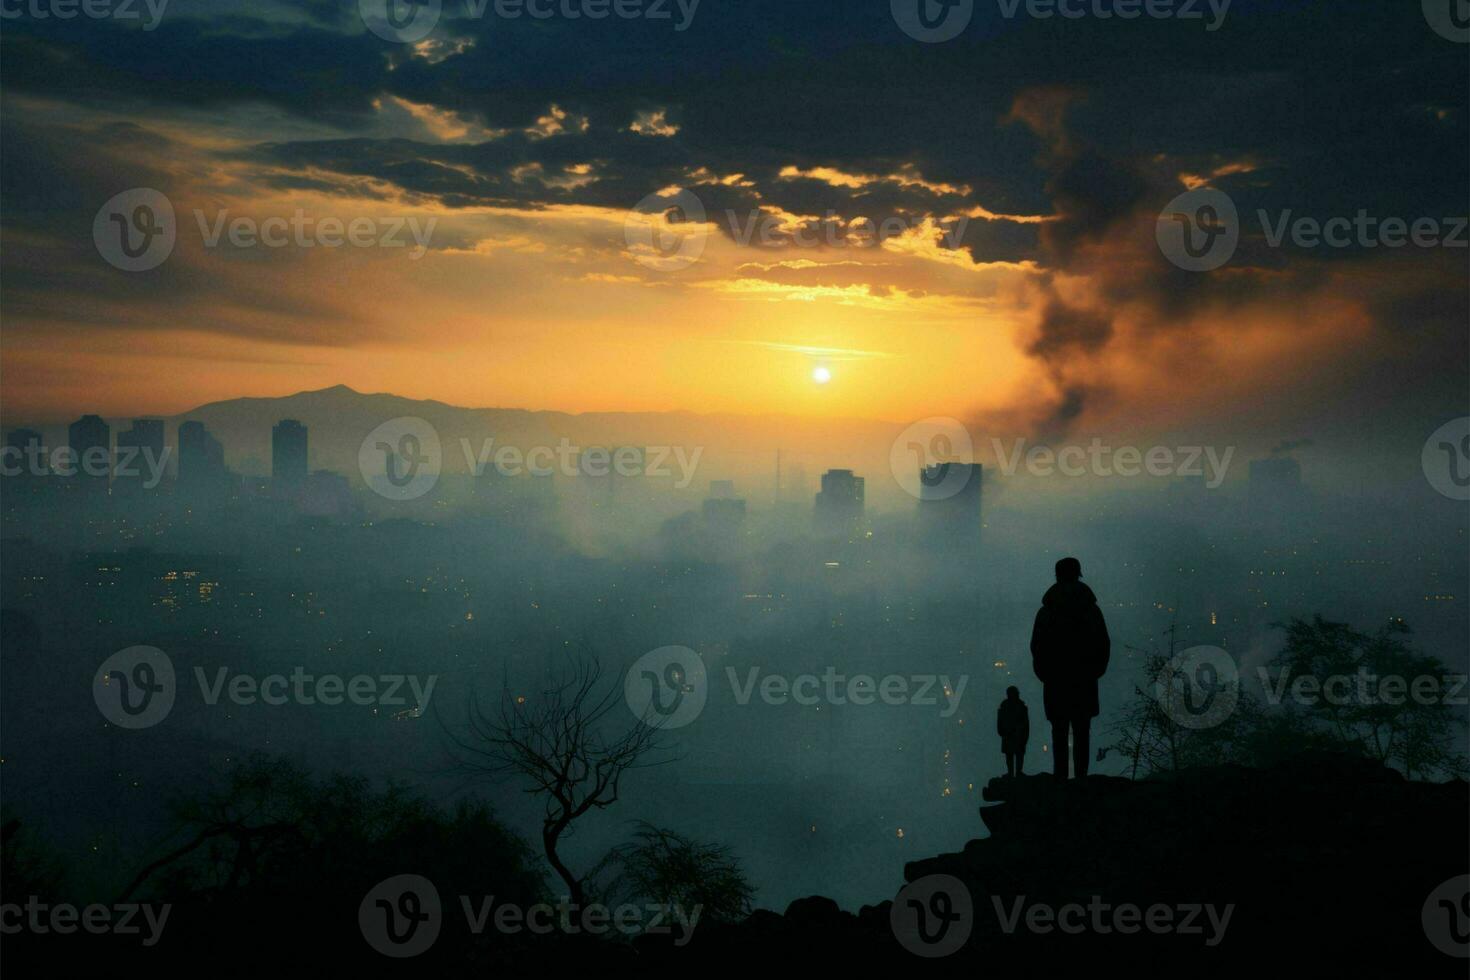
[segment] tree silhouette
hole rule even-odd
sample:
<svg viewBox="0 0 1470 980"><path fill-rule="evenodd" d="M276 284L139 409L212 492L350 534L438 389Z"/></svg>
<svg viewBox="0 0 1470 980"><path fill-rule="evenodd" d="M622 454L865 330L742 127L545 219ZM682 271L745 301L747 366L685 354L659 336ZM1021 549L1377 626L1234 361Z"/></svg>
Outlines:
<svg viewBox="0 0 1470 980"><path fill-rule="evenodd" d="M453 737L459 770L471 775L517 776L528 784L524 792L543 798L542 846L548 862L567 887L569 900L576 906L585 903L587 875L578 876L561 860L559 844L574 833L575 822L590 812L608 808L618 801L622 776L630 770L659 764L669 760L645 758L659 748L660 730L635 720L623 727L608 717L623 704L621 685L602 684L602 668L595 658L587 656L575 658L546 691L527 696L513 695L506 685L497 712L486 713L472 694L465 734Z"/></svg>
<svg viewBox="0 0 1470 980"><path fill-rule="evenodd" d="M704 920L734 924L749 915L754 891L738 862L726 846L695 841L670 830L640 820L632 840L612 850L602 865L614 874L606 887L607 894L623 899L691 909L698 907Z"/></svg>

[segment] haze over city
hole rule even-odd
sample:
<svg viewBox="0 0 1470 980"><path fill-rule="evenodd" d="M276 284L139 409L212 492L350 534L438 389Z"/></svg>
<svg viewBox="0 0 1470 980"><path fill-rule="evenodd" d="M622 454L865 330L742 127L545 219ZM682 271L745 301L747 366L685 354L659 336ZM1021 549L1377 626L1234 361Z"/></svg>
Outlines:
<svg viewBox="0 0 1470 980"><path fill-rule="evenodd" d="M1436 974L1470 952L1466 731L1470 628L1469 34L1462 2L766 0L229 0L208 4L8 4L0 33L0 701L7 963L192 969L248 925L299 954L298 967L539 975L566 968L702 969L719 960L1023 970L1168 956L1189 976L1233 976L1263 956L1273 930L1345 928L1359 941L1324 960ZM1206 928L1107 929L1105 908L1195 908ZM479 896L563 916L546 934L475 913ZM56 926L90 908L137 911L145 932ZM1047 930L1008 903L1065 921L1070 902L1093 917L1079 933ZM1333 921L1307 891L1328 890L1353 911Z"/></svg>

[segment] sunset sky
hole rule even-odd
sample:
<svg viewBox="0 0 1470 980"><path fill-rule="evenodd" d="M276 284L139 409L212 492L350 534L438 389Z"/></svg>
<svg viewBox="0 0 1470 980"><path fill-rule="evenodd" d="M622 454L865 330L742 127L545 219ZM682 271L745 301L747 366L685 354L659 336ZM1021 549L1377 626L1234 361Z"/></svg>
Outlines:
<svg viewBox="0 0 1470 980"><path fill-rule="evenodd" d="M1007 19L985 1L959 38L926 45L900 31L887 0L803 2L702 1L685 30L674 20L475 18L453 0L427 39L399 44L367 31L356 0L173 0L158 23L18 17L0 31L3 72L3 410L6 422L62 420L82 412L172 414L215 399L345 385L461 404L579 411L674 410L912 419L939 414L993 420L1042 435L1079 428L1155 431L1235 425L1268 439L1324 434L1369 438L1390 424L1426 431L1466 408L1466 249L1270 246L1255 213L1444 220L1466 212L1470 165L1466 86L1470 47L1437 35L1416 2L1235 2L1218 31L1192 20ZM1197 186L1225 190L1242 214L1242 246L1225 268L1198 274L1173 267L1154 242L1160 209ZM112 196L138 186L162 191L175 209L178 244L159 268L127 273L104 262L92 238L93 217ZM421 258L405 226L402 248L206 245L220 220L304 217L433 227ZM663 216L686 191L705 208L704 251L687 269L651 253L642 240L696 230ZM746 222L764 219L771 234L740 241ZM881 243L864 234L860 218L888 224Z"/></svg>

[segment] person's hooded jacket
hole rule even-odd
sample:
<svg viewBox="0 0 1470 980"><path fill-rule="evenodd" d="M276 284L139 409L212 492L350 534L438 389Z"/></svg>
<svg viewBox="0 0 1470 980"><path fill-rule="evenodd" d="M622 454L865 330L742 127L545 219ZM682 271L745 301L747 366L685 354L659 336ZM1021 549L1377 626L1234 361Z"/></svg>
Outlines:
<svg viewBox="0 0 1470 980"><path fill-rule="evenodd" d="M1045 594L1035 620L1031 644L1034 672L1043 685L1044 710L1048 720L1097 717L1099 713L1098 681L1106 671L1110 656L1110 638L1095 595L1088 586L1079 581L1055 583Z"/></svg>

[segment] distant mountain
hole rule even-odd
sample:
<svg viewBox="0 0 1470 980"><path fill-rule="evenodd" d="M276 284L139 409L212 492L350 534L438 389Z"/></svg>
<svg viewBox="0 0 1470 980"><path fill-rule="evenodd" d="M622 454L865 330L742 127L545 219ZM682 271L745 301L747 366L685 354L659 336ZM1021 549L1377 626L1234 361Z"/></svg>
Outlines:
<svg viewBox="0 0 1470 980"><path fill-rule="evenodd" d="M224 443L227 463L242 472L268 472L272 425L285 418L296 419L308 427L311 467L354 474L362 441L379 426L399 418L418 418L430 423L441 441L444 473L469 473L463 439L477 456L491 438L491 450L508 445L526 451L537 446L556 447L566 440L576 447L663 446L701 449L715 477L758 474L766 487L773 483L777 449L814 484L820 470L831 466L886 467L891 442L904 426L878 421L780 416L705 415L688 412L574 414L506 408L466 408L432 400L417 400L386 393L366 394L341 385L275 398L238 398L206 404L167 419L170 443L180 422L199 419ZM129 420L112 420L125 428Z"/></svg>

